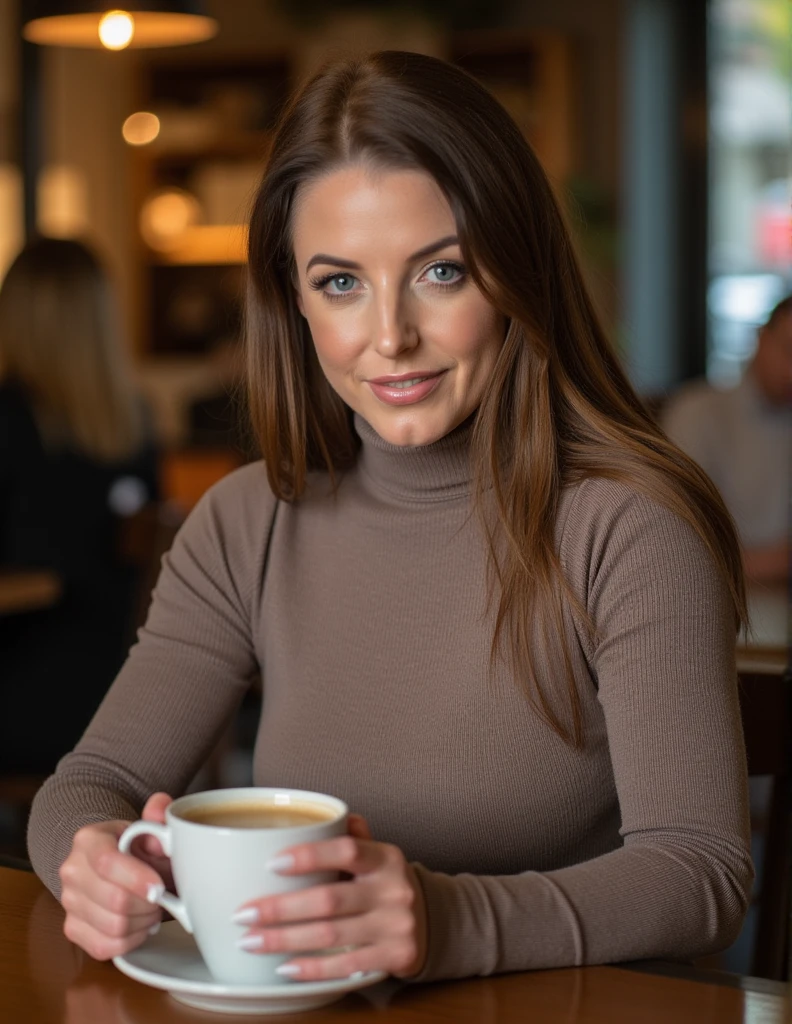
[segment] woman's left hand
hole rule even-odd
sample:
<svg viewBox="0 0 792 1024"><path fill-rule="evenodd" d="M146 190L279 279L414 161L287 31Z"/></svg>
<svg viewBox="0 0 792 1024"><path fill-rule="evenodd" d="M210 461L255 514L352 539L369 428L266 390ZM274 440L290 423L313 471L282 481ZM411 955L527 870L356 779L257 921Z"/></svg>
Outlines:
<svg viewBox="0 0 792 1024"><path fill-rule="evenodd" d="M356 973L381 970L402 978L420 973L426 958L426 915L421 886L398 846L373 841L365 820L359 815L349 815L349 835L291 847L279 854L277 872L288 876L325 871L336 871L353 876L349 879L251 901L242 905L233 920L250 928L237 943L252 953L295 953L293 957L276 969L279 974L302 982L346 977ZM357 948L327 956L299 956L316 951L349 946Z"/></svg>

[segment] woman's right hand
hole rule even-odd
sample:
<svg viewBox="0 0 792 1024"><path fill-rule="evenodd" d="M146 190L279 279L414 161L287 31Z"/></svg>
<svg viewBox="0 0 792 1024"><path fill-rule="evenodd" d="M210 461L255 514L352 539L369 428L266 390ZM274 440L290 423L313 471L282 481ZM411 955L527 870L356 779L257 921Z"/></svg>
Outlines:
<svg viewBox="0 0 792 1024"><path fill-rule="evenodd" d="M165 858L159 841L149 835L135 841L135 856L118 852L118 839L131 822L109 821L83 827L75 834L71 851L59 870L62 885L61 902L66 912L64 930L65 936L98 960L107 960L126 953L140 945L159 927L162 910L147 897L162 890L164 880L170 882L169 861ZM143 820L165 822L165 808L173 801L166 793L156 793L149 798L142 812Z"/></svg>

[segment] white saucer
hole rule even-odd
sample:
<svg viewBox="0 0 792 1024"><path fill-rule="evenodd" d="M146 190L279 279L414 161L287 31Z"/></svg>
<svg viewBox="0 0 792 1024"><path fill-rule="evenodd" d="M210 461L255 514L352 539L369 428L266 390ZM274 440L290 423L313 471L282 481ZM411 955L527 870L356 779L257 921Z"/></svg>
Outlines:
<svg viewBox="0 0 792 1024"><path fill-rule="evenodd" d="M318 982L290 981L284 984L260 986L227 985L213 981L192 936L187 934L176 921L164 923L158 934L130 953L113 959L115 966L131 978L153 987L166 990L173 998L189 1006L204 1010L236 1014L272 1014L304 1011L328 1004L357 989L377 983L386 977L385 972L369 972L356 977Z"/></svg>

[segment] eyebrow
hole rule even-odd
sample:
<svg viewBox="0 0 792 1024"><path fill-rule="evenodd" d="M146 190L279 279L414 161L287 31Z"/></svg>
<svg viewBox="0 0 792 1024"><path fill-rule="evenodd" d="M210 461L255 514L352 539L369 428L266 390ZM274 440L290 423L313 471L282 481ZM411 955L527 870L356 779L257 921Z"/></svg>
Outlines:
<svg viewBox="0 0 792 1024"><path fill-rule="evenodd" d="M306 272L318 264L326 264L352 270L361 270L361 265L357 262L322 253L316 253L308 262L306 266ZM421 248L415 252L408 258L409 263L418 260L450 246L459 244L458 236L450 235Z"/></svg>

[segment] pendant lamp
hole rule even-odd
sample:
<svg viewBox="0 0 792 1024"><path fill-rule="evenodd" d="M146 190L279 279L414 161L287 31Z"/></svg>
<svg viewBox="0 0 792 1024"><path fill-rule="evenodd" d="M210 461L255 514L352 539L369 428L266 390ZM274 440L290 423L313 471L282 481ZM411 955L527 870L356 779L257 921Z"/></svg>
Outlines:
<svg viewBox="0 0 792 1024"><path fill-rule="evenodd" d="M181 45L203 41L217 34L218 25L215 19L206 15L202 0L183 0L179 2L131 2L121 9L114 8L111 0L23 0L23 36L28 41L44 45L119 50L129 47L148 48Z"/></svg>

